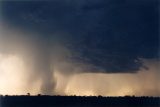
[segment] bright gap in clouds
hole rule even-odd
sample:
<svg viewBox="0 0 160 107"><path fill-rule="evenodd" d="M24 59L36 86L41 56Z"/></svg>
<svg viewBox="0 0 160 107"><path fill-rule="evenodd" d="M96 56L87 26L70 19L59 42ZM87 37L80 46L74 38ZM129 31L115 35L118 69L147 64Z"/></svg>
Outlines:
<svg viewBox="0 0 160 107"><path fill-rule="evenodd" d="M28 72L27 67L22 59L22 58L19 57L15 55L6 55L0 54L0 94L6 95L5 94L15 95L26 94L26 93L31 91L33 94L37 92L39 90L32 88L32 86L28 84L28 78L29 74L26 72Z"/></svg>
<svg viewBox="0 0 160 107"><path fill-rule="evenodd" d="M96 96L100 95L105 96L123 96L127 95L146 96L159 96L160 94L160 85L158 82L160 77L159 72L159 62L154 60L144 60L145 64L148 68L148 70L144 69L142 69L137 73L116 73L118 74L112 73L84 73L74 74L71 76L67 77L57 72L56 73L55 75L57 79L57 90L62 91L58 93L64 93L67 95L77 95L84 96L84 95L88 96L93 95L91 96ZM67 86L66 84L64 88L64 82L66 82Z"/></svg>

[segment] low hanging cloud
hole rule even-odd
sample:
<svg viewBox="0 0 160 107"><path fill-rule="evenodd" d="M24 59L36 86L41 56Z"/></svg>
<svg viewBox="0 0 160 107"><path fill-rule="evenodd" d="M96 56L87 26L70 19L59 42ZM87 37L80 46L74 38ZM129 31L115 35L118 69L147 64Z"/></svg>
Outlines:
<svg viewBox="0 0 160 107"><path fill-rule="evenodd" d="M158 58L158 6L156 5L156 1L152 0L144 1L143 0L137 1L130 0L124 1L115 1L117 0L109 1L99 1L95 0L91 1L68 1L66 0L62 1L58 1L56 0L52 2L43 2L45 1L37 2L32 1L28 2L3 2L2 7L2 14L7 21L15 26L18 26L31 31L41 32L43 35L34 38L38 38L41 42L42 52L38 53L47 53L49 54L52 49L52 43L58 38L65 40L65 46L72 52L70 58L79 62L93 65L93 69L103 69L109 72L137 72L142 65L140 58ZM52 34L56 32L61 32L64 34L56 36ZM45 50L47 46L47 51L43 50L43 46Z"/></svg>

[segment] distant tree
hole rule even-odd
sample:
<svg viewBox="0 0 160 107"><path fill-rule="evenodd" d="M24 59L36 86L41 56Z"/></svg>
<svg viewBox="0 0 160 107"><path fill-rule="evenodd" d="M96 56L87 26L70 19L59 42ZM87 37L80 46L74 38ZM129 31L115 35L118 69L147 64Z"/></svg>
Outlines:
<svg viewBox="0 0 160 107"><path fill-rule="evenodd" d="M38 94L38 96L41 96L41 94Z"/></svg>
<svg viewBox="0 0 160 107"><path fill-rule="evenodd" d="M30 96L30 93L27 93L28 96Z"/></svg>
<svg viewBox="0 0 160 107"><path fill-rule="evenodd" d="M97 96L101 98L102 96L101 95Z"/></svg>

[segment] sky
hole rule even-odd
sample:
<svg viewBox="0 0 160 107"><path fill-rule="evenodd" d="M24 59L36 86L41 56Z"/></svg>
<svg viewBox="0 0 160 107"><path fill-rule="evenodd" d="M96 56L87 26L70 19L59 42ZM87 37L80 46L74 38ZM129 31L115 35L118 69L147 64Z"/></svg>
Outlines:
<svg viewBox="0 0 160 107"><path fill-rule="evenodd" d="M160 89L159 80L160 74L159 67L160 63L159 56L159 25L158 21L159 17L158 4L158 0L46 0L1 0L0 3L0 87L0 94L25 94L29 92L32 94L37 94L39 93L53 95L93 95L116 96L131 95L144 96L142 95L156 96L160 96Z"/></svg>

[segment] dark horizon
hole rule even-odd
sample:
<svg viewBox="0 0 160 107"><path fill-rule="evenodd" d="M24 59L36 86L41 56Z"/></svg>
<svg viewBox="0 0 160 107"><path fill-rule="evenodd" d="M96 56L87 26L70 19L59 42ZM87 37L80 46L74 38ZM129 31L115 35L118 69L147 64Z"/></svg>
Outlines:
<svg viewBox="0 0 160 107"><path fill-rule="evenodd" d="M96 96L98 97L92 96L55 96L6 96L2 97L1 95L0 99L1 103L1 107L16 107L14 106L23 107L36 107L34 106L43 107L47 106L50 107L54 106L59 107L67 107L65 106L74 107L107 107L105 106L110 107L147 107L159 107L160 105L160 97L137 97L133 96L117 97L108 97Z"/></svg>

